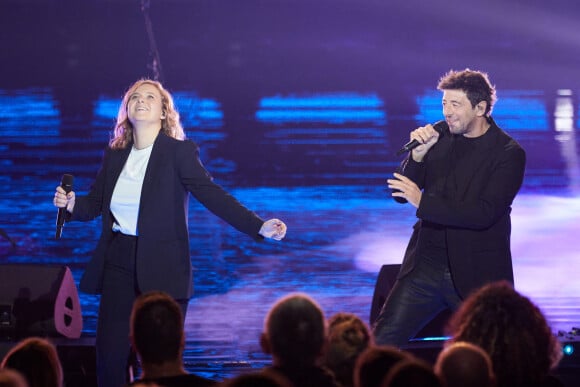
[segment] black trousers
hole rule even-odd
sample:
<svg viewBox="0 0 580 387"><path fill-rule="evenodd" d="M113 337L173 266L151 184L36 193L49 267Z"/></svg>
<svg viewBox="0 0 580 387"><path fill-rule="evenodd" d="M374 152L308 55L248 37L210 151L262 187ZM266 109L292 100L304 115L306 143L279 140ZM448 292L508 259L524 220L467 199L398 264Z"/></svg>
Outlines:
<svg viewBox="0 0 580 387"><path fill-rule="evenodd" d="M414 269L405 277L396 281L387 298L373 326L373 333L377 344L385 345L404 346L411 339L432 319L440 312L447 308L455 311L462 301L454 287L448 264L422 256Z"/></svg>
<svg viewBox="0 0 580 387"><path fill-rule="evenodd" d="M103 286L99 308L96 343L97 375L99 387L122 387L128 382L128 362L130 351L130 316L134 301L141 293L136 278L135 263L138 241L138 237L116 233L108 247L103 280ZM187 310L188 300L177 300L181 306L184 318Z"/></svg>

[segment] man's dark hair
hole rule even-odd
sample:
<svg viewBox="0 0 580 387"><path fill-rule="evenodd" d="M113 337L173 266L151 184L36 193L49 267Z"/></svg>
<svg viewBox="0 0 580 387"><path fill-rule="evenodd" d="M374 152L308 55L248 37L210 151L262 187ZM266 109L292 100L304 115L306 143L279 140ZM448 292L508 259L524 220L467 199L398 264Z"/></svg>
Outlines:
<svg viewBox="0 0 580 387"><path fill-rule="evenodd" d="M445 74L439 81L437 88L440 90L461 90L465 92L473 108L482 101L486 102L486 109L485 113L486 117L490 116L494 105L497 100L495 87L491 83L486 73L466 69L461 71L456 71L452 70Z"/></svg>
<svg viewBox="0 0 580 387"><path fill-rule="evenodd" d="M131 335L134 347L143 362L150 364L160 364L180 358L184 344L183 325L183 316L179 304L170 296L163 292L155 291L146 293L138 297L134 304L131 316Z"/></svg>

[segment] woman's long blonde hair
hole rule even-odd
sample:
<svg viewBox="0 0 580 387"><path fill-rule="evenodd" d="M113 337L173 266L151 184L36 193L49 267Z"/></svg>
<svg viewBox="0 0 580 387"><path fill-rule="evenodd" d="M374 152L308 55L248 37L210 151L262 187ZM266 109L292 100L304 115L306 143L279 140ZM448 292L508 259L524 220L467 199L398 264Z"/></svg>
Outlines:
<svg viewBox="0 0 580 387"><path fill-rule="evenodd" d="M162 100L162 107L165 117L162 121L162 126L161 131L170 137L181 140L185 139L185 133L180 121L180 117L175 107L171 94L164 88L160 82L148 79L141 79L131 85L125 93L120 106L115 127L109 145L110 149L125 149L133 140L133 126L128 117L127 108L130 96L134 93L137 88L144 84L149 84L155 86L160 93Z"/></svg>

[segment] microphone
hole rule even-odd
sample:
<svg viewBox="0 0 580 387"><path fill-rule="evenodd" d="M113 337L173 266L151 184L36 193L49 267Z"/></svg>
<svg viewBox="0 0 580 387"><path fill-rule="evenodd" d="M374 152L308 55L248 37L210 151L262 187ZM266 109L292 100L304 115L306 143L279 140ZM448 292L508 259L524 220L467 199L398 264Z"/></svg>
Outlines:
<svg viewBox="0 0 580 387"><path fill-rule="evenodd" d="M56 224L56 230L55 239L60 239L65 220L67 210L66 207L58 209ZM67 194L72 191L72 186L74 178L71 174L63 174L61 181L61 188L63 188Z"/></svg>
<svg viewBox="0 0 580 387"><path fill-rule="evenodd" d="M404 145L397 153L398 156L404 153L412 150L422 144L415 139L414 139ZM441 120L431 125L440 134L444 132L448 127L448 126L445 120ZM406 199L402 197L393 197L395 201L402 204L407 203ZM390 192L397 192L399 191L394 189Z"/></svg>
<svg viewBox="0 0 580 387"><path fill-rule="evenodd" d="M405 144L397 153L398 156L406 152L408 152L412 150L418 146L422 144L414 138L413 140ZM448 126L444 119L433 124L432 125L435 130L440 134L445 130Z"/></svg>

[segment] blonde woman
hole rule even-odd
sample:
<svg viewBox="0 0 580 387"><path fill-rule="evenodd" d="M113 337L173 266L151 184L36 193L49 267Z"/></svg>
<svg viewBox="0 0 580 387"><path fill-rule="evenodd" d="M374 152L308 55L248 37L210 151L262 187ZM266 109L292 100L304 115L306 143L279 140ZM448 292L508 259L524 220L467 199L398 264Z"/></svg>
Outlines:
<svg viewBox="0 0 580 387"><path fill-rule="evenodd" d="M166 291L179 302L185 316L188 300L192 294L192 276L189 244L188 219L188 202L190 194L212 212L240 231L256 239L265 238L282 239L286 231L285 223L275 218L265 221L244 206L215 182L199 160L198 146L192 141L185 140L185 135L171 95L159 82L145 79L137 81L125 93L119 111L113 137L105 151L101 168L89 193L81 197L57 187L53 202L56 207L67 209L67 221L87 221L102 216L102 233L95 251L80 282L80 291L101 295L96 341L99 387L119 386L126 382L125 366L129 351L129 318L133 302L139 294L152 290Z"/></svg>

